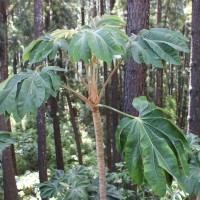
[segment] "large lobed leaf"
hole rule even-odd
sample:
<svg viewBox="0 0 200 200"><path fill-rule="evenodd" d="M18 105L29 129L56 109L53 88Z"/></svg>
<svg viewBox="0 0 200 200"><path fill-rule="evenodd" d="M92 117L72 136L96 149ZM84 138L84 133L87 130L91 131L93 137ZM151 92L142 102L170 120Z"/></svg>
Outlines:
<svg viewBox="0 0 200 200"><path fill-rule="evenodd" d="M133 105L139 112L139 117L127 118L122 119L117 129L116 137L118 150L122 153L127 165L131 177L137 184L141 184L144 180L157 195L164 196L166 192L166 184L170 184L167 177L173 176L184 189L184 184L182 178L183 173L187 176L189 173L189 169L187 161L184 154L186 151L190 151L188 143L181 131L173 122L169 120L167 114L162 110L153 104L148 102L145 97L134 98Z"/></svg>
<svg viewBox="0 0 200 200"><path fill-rule="evenodd" d="M89 28L87 27L76 34L74 36L71 41L69 45L69 54L72 60L75 62L79 60L83 60L84 62L88 63L90 58L94 55L98 57L99 59L104 61L110 64L112 60L115 55L124 55L125 51L124 50L124 46L128 39L127 35L118 27L114 26L120 19L117 17L112 16L110 17L102 18L102 21L99 22L98 27L93 28ZM107 23L110 19L110 23L106 24ZM111 24L113 23L114 25Z"/></svg>
<svg viewBox="0 0 200 200"><path fill-rule="evenodd" d="M138 35L134 35L134 33L130 38L130 40L127 45L127 51L128 57L127 55L128 60L132 56L135 61L140 64L144 63L148 65L153 65L153 66L162 68L163 67L162 60L164 60L175 65L180 65L181 63L177 52L179 51L184 52L189 52L189 50L187 44L188 39L181 34L183 33L172 31L167 29L161 28L153 28L149 30L143 29L145 30L140 31Z"/></svg>
<svg viewBox="0 0 200 200"><path fill-rule="evenodd" d="M199 161L198 157L194 157L192 161L190 161L189 168L190 168L190 172L189 176L185 178L186 189L187 193L191 194L189 195L195 194L196 196L200 195L200 159Z"/></svg>
<svg viewBox="0 0 200 200"><path fill-rule="evenodd" d="M2 83L3 86L0 91L0 114L6 112L10 114L12 113L14 117L17 121L23 118L27 113L32 112L36 112L39 107L48 99L50 95L56 96L59 88L60 83L60 79L58 75L53 71L59 71L64 70L57 67L50 66L42 69L40 73L36 71L30 70L26 72L22 72L10 78L6 83Z"/></svg>

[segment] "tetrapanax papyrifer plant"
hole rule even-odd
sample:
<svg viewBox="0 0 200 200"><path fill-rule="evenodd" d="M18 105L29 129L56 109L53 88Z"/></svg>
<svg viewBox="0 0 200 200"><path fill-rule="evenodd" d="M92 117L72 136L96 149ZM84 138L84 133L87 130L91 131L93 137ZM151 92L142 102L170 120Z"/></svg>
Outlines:
<svg viewBox="0 0 200 200"><path fill-rule="evenodd" d="M35 112L39 106L46 102L50 95L55 96L60 87L65 89L71 92L85 102L91 110L94 124L96 141L96 150L98 165L99 176L100 200L106 200L106 177L104 156L103 133L101 118L99 110L99 106L113 109L105 105L100 104L104 91L111 77L120 66L122 62L129 62L130 59L134 59L138 63L144 63L162 68L164 61L177 65L181 63L177 51L189 52L186 42L188 41L181 33L161 28L155 28L140 31L138 35L132 34L129 38L124 31L125 23L116 16L111 16L105 15L100 18L95 18L91 25L83 26L81 28L68 30L64 29L57 30L51 33L34 40L24 51L24 61L29 61L30 65L40 62L47 63L51 60L53 60L59 51L63 51L69 64L76 72L83 86L87 92L86 96L74 90L67 85L61 82L59 77L55 71L66 71L61 68L44 64L40 66L34 71L30 70L23 72L11 77L3 83L3 88L0 92L0 114L6 112L13 115L17 120L23 118L27 112ZM164 111L153 104L148 102L144 96L133 100L133 105L140 113L139 118L117 111L126 116L120 123L117 130L117 146L127 164L130 175L137 184L141 184L144 180L151 187L156 194L163 196L166 190L166 184L170 184L171 177L174 177L183 188L182 173L188 174L188 165L183 152L190 150L188 144L180 129L172 122ZM115 66L102 87L98 89L98 76L99 69L105 61L109 67L113 61ZM83 61L86 71L86 78L79 72L76 66L77 61Z"/></svg>

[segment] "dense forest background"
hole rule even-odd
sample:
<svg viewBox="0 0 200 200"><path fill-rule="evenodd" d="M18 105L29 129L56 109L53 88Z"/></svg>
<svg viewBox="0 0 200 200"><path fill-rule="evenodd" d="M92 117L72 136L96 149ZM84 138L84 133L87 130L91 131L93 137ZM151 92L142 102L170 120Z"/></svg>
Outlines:
<svg viewBox="0 0 200 200"><path fill-rule="evenodd" d="M186 133L195 158L190 166L193 174L189 176L189 184L186 194L179 186L175 180L168 189L165 197L159 198L145 183L137 188L130 178L122 158L116 148L116 130L121 117L118 113L105 109L101 109L104 134L104 150L109 183L115 187L110 189L111 199L195 199L200 193L199 171L200 167L200 148L199 144L200 126L200 78L200 60L197 55L200 51L200 5L199 1L179 0L137 0L133 1L117 0L37 0L33 1L21 0L0 0L0 82L7 78L6 72L10 76L34 67L23 61L23 50L36 38L57 29L75 29L92 22L93 18L108 14L118 15L127 22L126 29L127 34L137 33L142 29L148 29L154 27L167 28L174 31L178 31L188 38L187 44L191 50L191 54L183 52L179 53L181 65L176 65L164 62L164 68L157 68L151 65L138 64L132 61L128 64L122 63L113 76L105 91L102 102L107 105L130 114L138 115L137 111L131 107L133 98L140 96L146 96L149 101L153 101L157 106L161 107L171 115L174 122ZM27 114L21 121L15 121L12 115L6 123L3 114L0 118L0 130L12 131L12 135L16 138L15 144L3 151L0 168L0 199L11 200L24 199L40 199L38 184L50 180L46 185L39 185L43 194L43 199L47 199L48 195L58 193L58 197L53 199L64 199L63 194L68 192L68 199L74 199L73 192L77 189L84 197L85 188L81 185L74 186L72 193L51 182L56 180L62 182L65 176L72 178L78 176L82 183L85 178L86 182L97 176L97 161L95 151L95 137L91 114L85 103L64 89L60 89L57 97L50 97L46 103L39 108L39 112ZM66 76L62 78L73 90L84 93L85 89L79 85L81 81L62 52L55 50L55 59L50 61L52 65L67 69ZM98 84L102 86L109 75L114 65L110 68L104 63L103 67L99 68L99 80ZM78 72L86 76L86 69L80 60L76 65ZM97 199L94 195L91 199ZM98 185L98 181L93 183Z"/></svg>

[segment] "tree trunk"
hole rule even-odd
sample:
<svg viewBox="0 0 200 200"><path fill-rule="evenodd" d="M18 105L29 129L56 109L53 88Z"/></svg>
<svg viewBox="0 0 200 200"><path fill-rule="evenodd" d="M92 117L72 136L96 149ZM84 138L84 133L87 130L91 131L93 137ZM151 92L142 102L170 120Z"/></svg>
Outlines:
<svg viewBox="0 0 200 200"><path fill-rule="evenodd" d="M161 68L157 68L156 75L156 105L160 107L163 107L163 69ZM162 15L162 4L161 0L157 0L157 27L160 27L161 23Z"/></svg>
<svg viewBox="0 0 200 200"><path fill-rule="evenodd" d="M108 109L106 109L106 148L107 162L107 166L110 172L111 170L112 172L112 145L111 147L112 136L110 126L110 110ZM110 104L109 97L109 91L110 85L108 84L105 90L105 105L109 105ZM104 61L104 82L106 81L108 77L108 72L107 65Z"/></svg>
<svg viewBox="0 0 200 200"><path fill-rule="evenodd" d="M79 135L77 127L74 113L71 101L70 95L67 93L66 95L68 103L70 113L72 126L73 127L75 139L76 143L78 156L78 160L80 165L83 165L82 153L81 148L81 142L80 135Z"/></svg>
<svg viewBox="0 0 200 200"><path fill-rule="evenodd" d="M156 105L160 107L163 107L163 69L159 68L157 68L156 75Z"/></svg>
<svg viewBox="0 0 200 200"><path fill-rule="evenodd" d="M190 84L189 89L190 87L189 104L188 125L188 132L195 134L200 136L200 77L200 48L200 25L199 27L200 21L200 1L193 1L192 4L192 36L191 51L190 78Z"/></svg>
<svg viewBox="0 0 200 200"><path fill-rule="evenodd" d="M40 106L38 110L37 123L38 143L38 160L39 178L41 183L47 181L47 164L46 145L46 127L45 110L45 106L43 105L41 106ZM43 1L41 0L34 0L34 32L35 38L37 38L41 36L43 31ZM43 198L43 200L45 200L48 198Z"/></svg>
<svg viewBox="0 0 200 200"><path fill-rule="evenodd" d="M96 0L93 0L93 17L96 17L97 15L97 9Z"/></svg>
<svg viewBox="0 0 200 200"><path fill-rule="evenodd" d="M180 128L181 118L182 102L183 96L183 88L184 84L183 80L182 71L185 69L180 69L183 67L181 66L177 66L177 74L178 78L177 76L178 81L177 92L177 96L176 100L177 110L176 114L177 116L177 124Z"/></svg>
<svg viewBox="0 0 200 200"><path fill-rule="evenodd" d="M38 142L38 164L39 174L40 182L42 183L46 181L47 181L47 164L46 147L46 127L45 110L45 106L43 105L38 109L37 124Z"/></svg>
<svg viewBox="0 0 200 200"><path fill-rule="evenodd" d="M85 2L86 1L82 0L81 9L81 24L82 26L85 25L85 11L84 4Z"/></svg>
<svg viewBox="0 0 200 200"><path fill-rule="evenodd" d="M50 0L45 0L45 30L47 31L50 25Z"/></svg>
<svg viewBox="0 0 200 200"><path fill-rule="evenodd" d="M60 123L59 118L57 114L58 110L58 106L57 99L54 97L50 97L50 101L49 99L51 110L51 116L53 120L54 137L55 146L56 156L56 161L57 169L60 170L64 170L64 166L63 155L61 139L60 127Z"/></svg>
<svg viewBox="0 0 200 200"><path fill-rule="evenodd" d="M19 199L16 184L14 168L13 169L12 152L11 147L7 147L3 152L2 159L3 179L4 195L4 200L17 200ZM3 118L0 118L0 122L2 119ZM0 126L0 130L2 130L1 128ZM1 121L0 123L2 123Z"/></svg>
<svg viewBox="0 0 200 200"><path fill-rule="evenodd" d="M146 66L144 65L137 64L132 58L130 62L130 63L125 65L124 74L125 72L124 83L124 93L123 108L124 112L135 115L139 113L133 108L132 104L132 100L136 97L143 95L144 95L145 82L146 76ZM147 0L128 0L127 24L126 30L129 37L132 33L137 34L140 30L144 28L148 28L149 24L149 1Z"/></svg>
<svg viewBox="0 0 200 200"><path fill-rule="evenodd" d="M118 126L119 117L118 113L114 112L112 112L112 145L113 154L112 158L113 166L112 166L114 171L117 171L117 169L115 165L118 162L120 162L120 155L117 150L116 145L116 138L115 138L117 126ZM115 108L115 109L119 110L119 82L118 71L116 71L112 77L111 82L111 92L112 96L111 107ZM112 62L112 71L114 68L114 66Z"/></svg>
<svg viewBox="0 0 200 200"><path fill-rule="evenodd" d="M58 108L58 103L57 98L51 96L49 100L49 102L51 109L51 116L53 121L54 137L55 148L56 156L56 165L58 170L64 170L63 152L62 149L61 135L60 130L60 122L58 114L57 116ZM46 11L45 20L45 30L47 31L49 27L50 23L50 10L49 8L47 9L46 7L45 13ZM50 6L50 2L49 0L45 0L45 4L46 6ZM61 57L61 61L62 63L62 59Z"/></svg>
<svg viewBox="0 0 200 200"><path fill-rule="evenodd" d="M168 26L167 25L167 19L170 7L170 0L167 0L166 4L165 8L166 6L166 11L164 19L164 27Z"/></svg>
<svg viewBox="0 0 200 200"><path fill-rule="evenodd" d="M115 4L115 0L110 0L110 13L113 9Z"/></svg>
<svg viewBox="0 0 200 200"><path fill-rule="evenodd" d="M11 147L8 147L3 151L2 156L2 160L3 178L4 196L4 200L18 200L18 194L15 177L15 172L13 166L13 161L12 152L13 154ZM2 0L0 0L0 28L1 32L0 37L0 82L4 81L8 76L8 49L7 28L7 5L6 1ZM9 122L6 122L5 116L4 115L0 115L0 131L11 131Z"/></svg>
<svg viewBox="0 0 200 200"><path fill-rule="evenodd" d="M104 153L103 136L103 130L100 113L98 107L91 107L92 113L94 125L96 140L96 144L97 160L98 164L99 178L100 196L100 199L102 200L106 200L106 175L105 166Z"/></svg>
<svg viewBox="0 0 200 200"><path fill-rule="evenodd" d="M15 177L15 171L13 165L13 159L12 155L13 151L12 150L12 146L10 146L3 151L2 158L3 179L4 195L4 200L12 200L10 199L16 200L14 199L18 200L18 194ZM10 127L9 120L7 123L5 118L2 114L0 117L0 131L10 131Z"/></svg>
<svg viewBox="0 0 200 200"><path fill-rule="evenodd" d="M104 0L100 0L100 14L101 16L104 15Z"/></svg>

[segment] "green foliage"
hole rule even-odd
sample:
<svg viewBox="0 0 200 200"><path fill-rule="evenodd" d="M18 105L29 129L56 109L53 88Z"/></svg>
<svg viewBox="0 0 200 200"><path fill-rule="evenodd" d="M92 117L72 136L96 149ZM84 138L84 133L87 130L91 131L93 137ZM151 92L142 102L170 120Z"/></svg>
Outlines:
<svg viewBox="0 0 200 200"><path fill-rule="evenodd" d="M147 181L147 183L157 195L164 196L166 192L166 184L170 184L169 178L172 176L177 180L180 186L184 188L182 177L182 173L189 175L189 168L184 153L186 151L190 151L190 149L186 139L179 128L171 121L168 118L164 111L160 109L153 104L148 102L145 97L134 98L133 105L140 113L139 117L125 118L121 120L117 129L116 137L118 150L122 153L127 165L131 178L139 185L143 183L143 181Z"/></svg>
<svg viewBox="0 0 200 200"><path fill-rule="evenodd" d="M189 155L189 161L190 159L189 165L190 171L189 176L185 178L186 187L186 191L191 195L193 194L198 195L200 195L200 138L197 136L190 133L187 136L188 140L193 151L193 154Z"/></svg>
<svg viewBox="0 0 200 200"><path fill-rule="evenodd" d="M12 136L9 132L1 131L0 132L0 160L2 156L2 152L5 148L10 146L10 145L15 143L15 137Z"/></svg>
<svg viewBox="0 0 200 200"><path fill-rule="evenodd" d="M27 170L34 171L38 169L38 154L37 141L37 137L36 130L32 128L25 130L25 133L20 133L22 132L21 130L13 131L16 136L16 143L15 148L17 165L19 174L24 174Z"/></svg>
<svg viewBox="0 0 200 200"><path fill-rule="evenodd" d="M52 32L52 35L46 35L39 38L30 43L30 45L24 49L23 55L24 61L30 60L29 61L29 63L32 64L43 61L48 58L50 60L54 59L59 49L63 50L65 53L67 50L68 44L66 40L63 39L63 37L66 37L68 33L70 34L71 32L67 30L60 30L62 31L57 32L59 31ZM55 35L57 39L55 41L53 37L53 36Z"/></svg>
<svg viewBox="0 0 200 200"><path fill-rule="evenodd" d="M0 91L0 114L6 112L9 114L13 113L13 117L17 120L22 119L27 113L32 112L36 112L38 107L42 105L49 97L51 95L56 97L60 84L60 79L58 75L53 71L61 71L62 69L55 67L46 67L42 69L39 73L37 71L29 70L26 73L22 72L10 78L6 83L7 84L2 83L4 88Z"/></svg>
<svg viewBox="0 0 200 200"><path fill-rule="evenodd" d="M74 200L87 200L91 199L92 200L97 199L99 198L98 179L93 178L89 169L83 166L77 166L76 168L69 170L66 174L62 171L61 170L57 170L57 171L49 181L38 185L41 193L41 197L44 198L49 197L47 198L56 197L59 199ZM123 198L120 193L120 191L117 191L115 187L112 185L107 184L107 198L108 200L112 200L123 199Z"/></svg>
<svg viewBox="0 0 200 200"><path fill-rule="evenodd" d="M101 18L96 18L91 26L83 26L76 34L74 30L56 30L53 34L42 37L31 43L24 51L24 60L29 60L30 64L32 64L44 60L48 57L50 60L54 58L59 48L68 53L71 59L75 62L82 59L87 64L94 54L97 58L110 64L115 54L124 57L128 62L131 57L138 63L144 63L148 65L152 64L156 67L163 67L162 60L164 60L170 63L177 65L181 64L178 56L177 51L189 52L186 42L188 40L179 32L175 32L167 29L159 28L153 28L149 30L143 30L137 35L133 34L130 38L120 29L126 24L116 16L110 16L106 15Z"/></svg>
<svg viewBox="0 0 200 200"><path fill-rule="evenodd" d="M163 67L162 60L164 60L175 65L179 65L181 64L177 51L188 52L190 52L186 43L188 40L179 32L177 32L162 28L153 28L149 30L145 30L140 31L138 35L134 35L134 33L130 38L131 42L127 45L127 51L129 58L132 56L137 63L145 63L149 65L151 64L152 65L156 67Z"/></svg>

